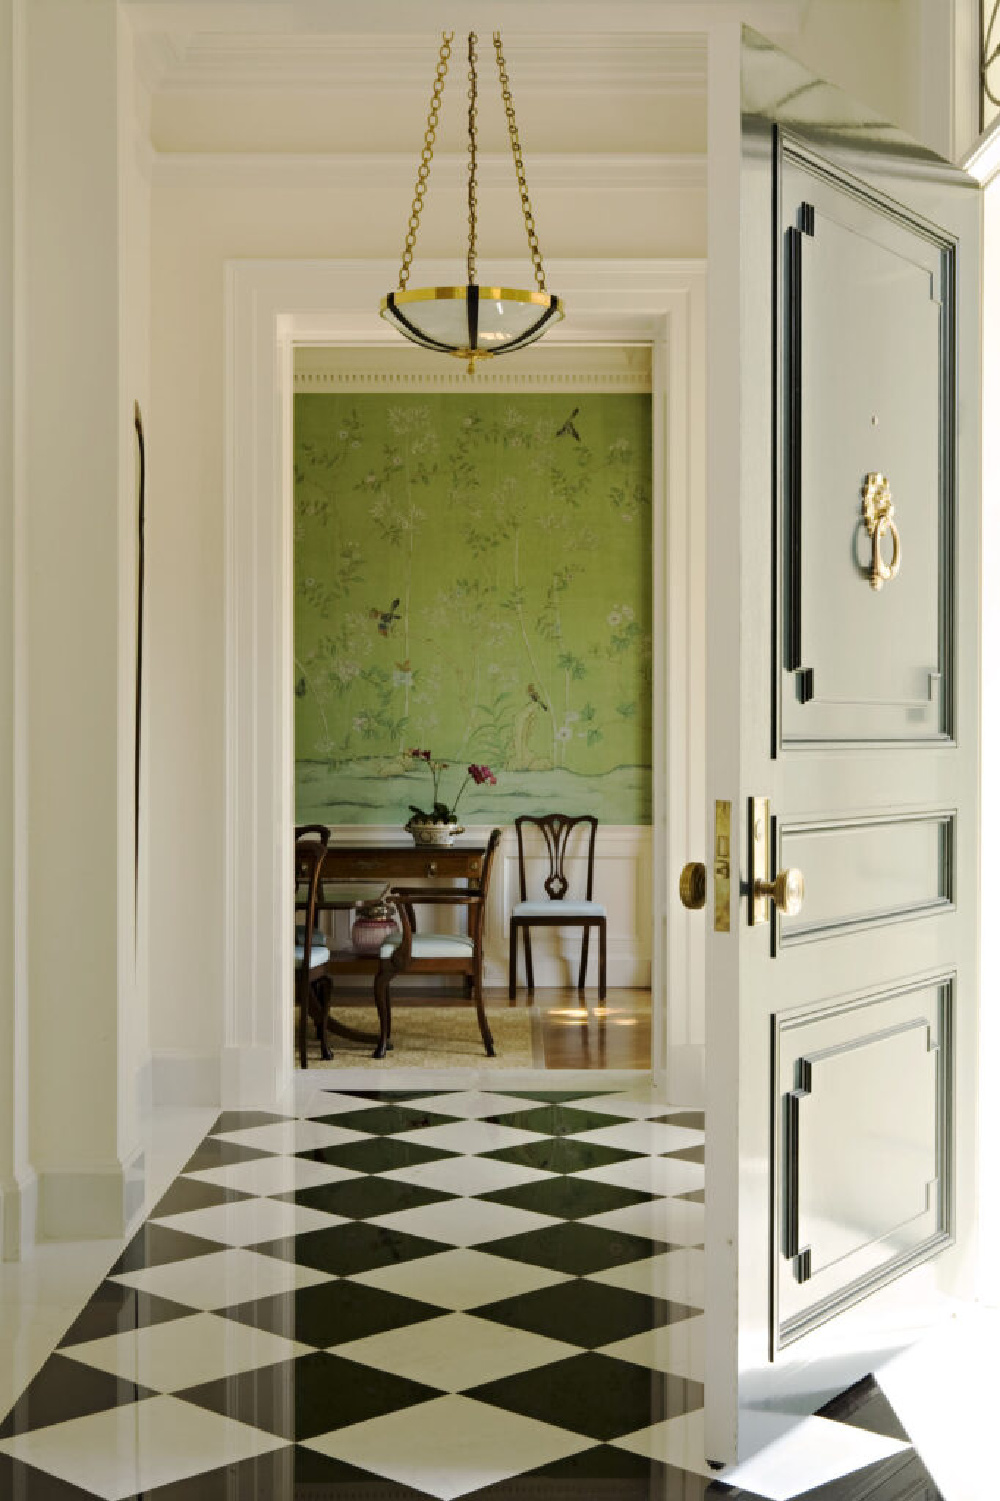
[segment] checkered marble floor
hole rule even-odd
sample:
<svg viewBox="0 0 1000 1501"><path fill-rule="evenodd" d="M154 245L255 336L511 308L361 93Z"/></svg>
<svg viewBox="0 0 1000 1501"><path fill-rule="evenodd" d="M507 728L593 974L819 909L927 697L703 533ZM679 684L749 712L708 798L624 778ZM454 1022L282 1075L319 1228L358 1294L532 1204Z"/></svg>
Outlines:
<svg viewBox="0 0 1000 1501"><path fill-rule="evenodd" d="M317 1090L295 1115L224 1111L0 1427L0 1497L156 1501L416 1501L420 1498L677 1501L719 1496L755 1501L940 1501L940 1496L875 1382L864 1382L811 1418L759 1414L761 1453L737 1468L717 1475L703 1462L703 1116L656 1101L648 1086L622 1092Z"/></svg>

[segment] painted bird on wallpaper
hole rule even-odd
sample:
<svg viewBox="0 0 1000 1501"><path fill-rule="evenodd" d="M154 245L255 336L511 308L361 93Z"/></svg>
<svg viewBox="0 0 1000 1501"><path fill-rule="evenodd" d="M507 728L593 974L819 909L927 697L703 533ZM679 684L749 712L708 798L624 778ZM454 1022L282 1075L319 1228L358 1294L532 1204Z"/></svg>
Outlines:
<svg viewBox="0 0 1000 1501"><path fill-rule="evenodd" d="M556 436L571 435L577 442L581 441L580 435L576 428L574 420L579 414L580 408L576 407L560 428L556 431Z"/></svg>
<svg viewBox="0 0 1000 1501"><path fill-rule="evenodd" d="M527 687L528 696L533 702L541 707L545 712L549 712L549 708L533 683L529 683Z"/></svg>
<svg viewBox="0 0 1000 1501"><path fill-rule="evenodd" d="M387 611L372 607L369 612L370 618L378 622L377 628L380 635L387 637L391 634L394 624L401 619L398 609L401 600L397 596L391 603Z"/></svg>

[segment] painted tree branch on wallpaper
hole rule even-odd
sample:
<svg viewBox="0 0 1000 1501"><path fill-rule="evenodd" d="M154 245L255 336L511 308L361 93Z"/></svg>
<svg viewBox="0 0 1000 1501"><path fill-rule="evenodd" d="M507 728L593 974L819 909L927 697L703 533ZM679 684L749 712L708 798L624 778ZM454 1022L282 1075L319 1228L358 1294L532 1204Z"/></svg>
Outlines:
<svg viewBox="0 0 1000 1501"><path fill-rule="evenodd" d="M302 394L295 397L295 649L297 818L335 823L404 823L408 815L407 748L432 742L446 760L487 759L499 775L499 787L468 801L465 820L511 821L518 811L596 812L606 823L641 824L651 819L651 413L649 396L633 394Z"/></svg>

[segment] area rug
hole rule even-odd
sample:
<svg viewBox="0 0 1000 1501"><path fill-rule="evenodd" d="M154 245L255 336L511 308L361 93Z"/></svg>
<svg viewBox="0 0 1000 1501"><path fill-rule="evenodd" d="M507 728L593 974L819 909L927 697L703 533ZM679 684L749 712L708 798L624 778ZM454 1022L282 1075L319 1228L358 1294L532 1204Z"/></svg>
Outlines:
<svg viewBox="0 0 1000 1501"><path fill-rule="evenodd" d="M373 1059L371 1045L357 1043L332 1034L329 1041L335 1058L327 1063L321 1057L314 1027L310 1026L308 1061L310 1068L365 1067L382 1071L398 1067L439 1068L475 1066L492 1070L532 1068L532 1012L525 1008L488 1009L487 1014L496 1049L496 1057L486 1057L473 1005L444 1007L396 1005L392 1014L392 1049L382 1061ZM376 1033L377 1019L374 1006L338 1007L331 1013L348 1027Z"/></svg>

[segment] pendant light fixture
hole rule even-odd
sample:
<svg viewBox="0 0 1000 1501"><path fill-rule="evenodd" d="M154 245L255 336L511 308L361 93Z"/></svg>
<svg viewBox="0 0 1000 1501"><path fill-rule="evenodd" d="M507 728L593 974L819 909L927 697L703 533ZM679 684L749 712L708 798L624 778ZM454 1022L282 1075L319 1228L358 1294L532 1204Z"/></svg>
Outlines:
<svg viewBox="0 0 1000 1501"><path fill-rule="evenodd" d="M409 339L423 347L467 360L470 374L478 361L524 347L538 339L564 313L560 298L546 290L544 269L529 198L511 92L499 32L494 32L493 41L514 164L536 284L534 291L481 285L477 281L477 185L478 163L477 116L478 95L476 33L468 34L469 89L468 128L468 218L467 281L466 285L410 289L408 282L429 175L454 32L444 32L442 40L400 270L398 289L382 299L380 314Z"/></svg>

